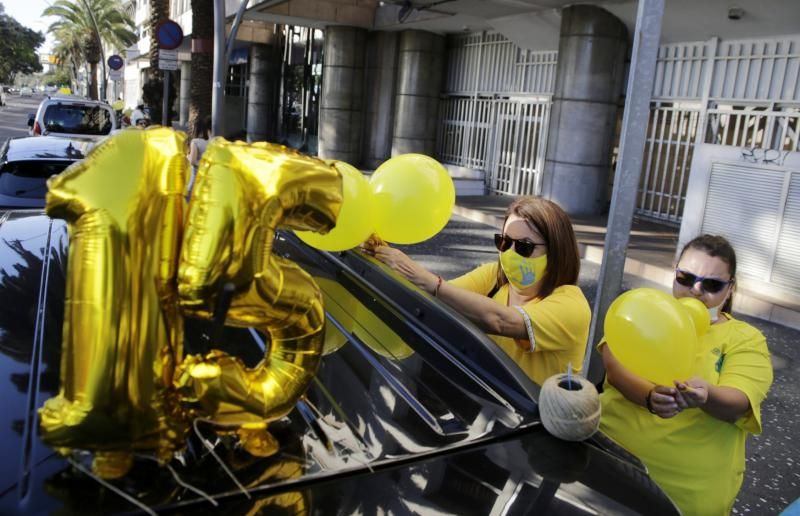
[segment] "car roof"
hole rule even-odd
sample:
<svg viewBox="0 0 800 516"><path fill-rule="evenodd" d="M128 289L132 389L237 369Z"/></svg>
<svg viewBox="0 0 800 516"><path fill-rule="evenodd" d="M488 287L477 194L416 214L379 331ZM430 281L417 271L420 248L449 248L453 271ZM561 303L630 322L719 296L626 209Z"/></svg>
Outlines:
<svg viewBox="0 0 800 516"><path fill-rule="evenodd" d="M79 104L94 105L111 108L111 106L107 103L102 101L89 99L82 97L73 95L61 94L53 94L48 96L43 102L51 101L51 103L55 102L66 103L74 103Z"/></svg>
<svg viewBox="0 0 800 516"><path fill-rule="evenodd" d="M76 161L84 158L90 149L97 143L97 139L87 137L39 136L37 137L22 137L9 139L0 151L0 162L6 163L15 161L38 160L69 160Z"/></svg>

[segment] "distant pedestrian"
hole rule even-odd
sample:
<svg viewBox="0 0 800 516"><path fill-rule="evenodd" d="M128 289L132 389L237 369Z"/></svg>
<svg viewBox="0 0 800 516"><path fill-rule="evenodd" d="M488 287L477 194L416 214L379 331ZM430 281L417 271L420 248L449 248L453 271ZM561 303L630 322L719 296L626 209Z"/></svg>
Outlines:
<svg viewBox="0 0 800 516"><path fill-rule="evenodd" d="M189 159L191 167L191 176L188 187L187 195L191 194L198 167L203 154L207 147L211 134L211 117L208 115L201 119L197 125L189 146Z"/></svg>
<svg viewBox="0 0 800 516"><path fill-rule="evenodd" d="M467 274L449 281L427 270L401 251L381 243L367 243L364 249L422 289L444 301L489 334L499 347L509 355L532 380L540 385L550 376L567 371L570 363L574 372L580 372L583 361L591 316L589 304L577 284L580 262L575 234L568 216L557 204L539 197L519 197L507 209L502 232L494 235L494 243L498 250L497 260L480 266Z"/></svg>
<svg viewBox="0 0 800 516"><path fill-rule="evenodd" d="M599 345L608 377L601 398L602 407L601 430L642 460L652 477L686 515L721 515L730 513L743 479L745 467L745 442L748 435L761 433L760 407L773 381L773 371L765 338L755 327L731 317L732 297L736 279L736 255L728 241L720 236L703 235L690 241L681 252L673 282L673 294L676 298L693 297L706 304L712 324L709 330L699 338L695 378L676 380L673 386L656 385L626 369L613 355L608 345Z"/></svg>

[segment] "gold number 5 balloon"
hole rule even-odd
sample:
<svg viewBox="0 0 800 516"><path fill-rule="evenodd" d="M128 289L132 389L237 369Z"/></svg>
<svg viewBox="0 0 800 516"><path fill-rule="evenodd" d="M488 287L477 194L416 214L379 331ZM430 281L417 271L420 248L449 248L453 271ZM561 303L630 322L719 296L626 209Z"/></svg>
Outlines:
<svg viewBox="0 0 800 516"><path fill-rule="evenodd" d="M200 164L183 241L179 270L178 289L181 306L187 314L210 318L222 284L233 283L236 289L226 321L228 325L260 328L270 336L269 351L257 367L248 370L239 358L215 350L205 357L190 357L183 363L178 383L218 423L240 426L239 434L246 449L255 454L268 455L275 451L275 443L266 431L266 423L288 413L316 373L322 353L324 320L321 293L311 277L292 262L272 255L272 241L278 227L326 232L334 227L342 202L342 176L334 167L281 146L265 143L252 144L231 143L219 138L210 143Z"/></svg>

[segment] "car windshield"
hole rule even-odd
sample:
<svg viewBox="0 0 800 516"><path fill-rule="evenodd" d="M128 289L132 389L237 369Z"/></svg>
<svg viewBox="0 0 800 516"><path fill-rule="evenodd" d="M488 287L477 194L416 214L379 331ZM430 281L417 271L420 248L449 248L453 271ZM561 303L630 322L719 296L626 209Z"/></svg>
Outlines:
<svg viewBox="0 0 800 516"><path fill-rule="evenodd" d="M109 110L99 106L75 104L59 104L48 105L44 115L44 130L49 133L61 133L95 135L102 135L109 134L112 128L111 114Z"/></svg>

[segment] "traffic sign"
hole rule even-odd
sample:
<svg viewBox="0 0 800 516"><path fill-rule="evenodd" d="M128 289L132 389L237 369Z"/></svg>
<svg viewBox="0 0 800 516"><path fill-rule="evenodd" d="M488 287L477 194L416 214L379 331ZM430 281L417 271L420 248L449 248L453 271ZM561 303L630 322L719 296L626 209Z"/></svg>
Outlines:
<svg viewBox="0 0 800 516"><path fill-rule="evenodd" d="M171 20L165 20L157 24L155 31L155 36L160 48L171 50L176 48L181 45L183 38L183 31L179 24Z"/></svg>
<svg viewBox="0 0 800 516"><path fill-rule="evenodd" d="M171 50L159 49L159 63L158 68L161 70L177 70L179 62L178 61L178 52L175 50Z"/></svg>
<svg viewBox="0 0 800 516"><path fill-rule="evenodd" d="M113 70L117 70L121 69L124 65L124 61L122 57L118 55L112 55L107 59L107 63L109 67Z"/></svg>
<svg viewBox="0 0 800 516"><path fill-rule="evenodd" d="M123 72L124 71L116 69L118 70L111 70L109 73L109 79L113 81L123 80Z"/></svg>

